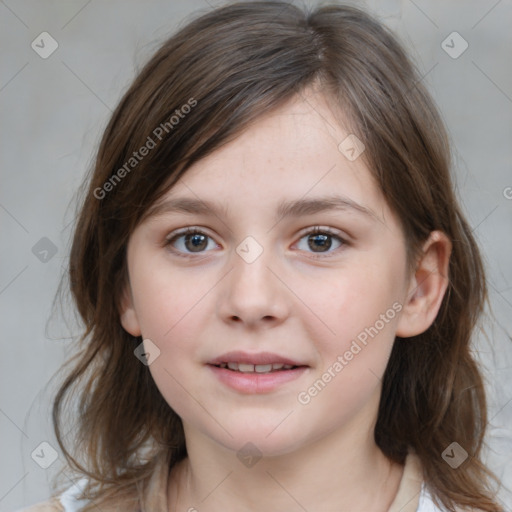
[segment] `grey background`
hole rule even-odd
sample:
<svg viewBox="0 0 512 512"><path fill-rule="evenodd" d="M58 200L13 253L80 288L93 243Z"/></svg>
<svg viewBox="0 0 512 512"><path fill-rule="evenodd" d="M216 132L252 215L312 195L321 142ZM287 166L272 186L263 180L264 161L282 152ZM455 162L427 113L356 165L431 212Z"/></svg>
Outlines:
<svg viewBox="0 0 512 512"><path fill-rule="evenodd" d="M48 407L57 382L49 380L73 349L69 335L79 333L71 317L67 326L61 316L50 314L60 275L65 271L74 211L73 195L90 164L109 115L136 72L164 39L196 13L204 12L221 3L211 0L179 1L74 1L6 0L0 2L0 43L1 53L0 104L1 176L0 199L1 238L0 303L2 334L0 384L0 511L11 511L49 497L48 481L58 469L62 456L45 471L30 456L43 440L56 448ZM494 318L486 320L487 337L478 336L474 354L483 362L488 389L490 427L486 460L507 487L512 490L512 309L511 235L512 231L512 141L511 1L475 1L374 0L352 4L365 5L395 30L420 66L427 86L438 103L452 138L458 195L485 256ZM45 30L58 42L58 49L46 59L41 58L30 45ZM456 59L447 54L440 44L455 30L468 42L468 49ZM56 255L42 253L36 244L46 236L57 249ZM512 511L512 494L503 492L499 495Z"/></svg>

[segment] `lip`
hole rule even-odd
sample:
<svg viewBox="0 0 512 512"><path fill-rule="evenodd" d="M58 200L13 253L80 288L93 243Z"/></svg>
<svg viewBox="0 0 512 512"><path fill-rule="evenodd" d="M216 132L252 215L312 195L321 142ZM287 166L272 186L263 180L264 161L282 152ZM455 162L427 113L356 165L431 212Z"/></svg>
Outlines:
<svg viewBox="0 0 512 512"><path fill-rule="evenodd" d="M300 362L271 352L264 352L252 353L241 351L231 351L217 357L207 362L207 366L212 372L214 376L220 380L226 386L239 392L247 394L257 394L270 393L285 384L297 379L301 376L309 369L309 365ZM245 373L219 367L220 363L237 363L259 365L264 365L273 363L293 366L297 368L276 370L268 373Z"/></svg>
<svg viewBox="0 0 512 512"><path fill-rule="evenodd" d="M222 363L228 363L232 362L257 365L261 365L275 363L296 366L309 366L301 362L270 352L264 352L252 353L241 351L232 351L221 355L207 362L208 365L218 365Z"/></svg>
<svg viewBox="0 0 512 512"><path fill-rule="evenodd" d="M268 373L244 373L208 364L207 366L218 379L225 385L239 392L247 394L259 394L270 393L285 384L297 379L310 368L306 366L300 366L296 368L287 370L279 370Z"/></svg>

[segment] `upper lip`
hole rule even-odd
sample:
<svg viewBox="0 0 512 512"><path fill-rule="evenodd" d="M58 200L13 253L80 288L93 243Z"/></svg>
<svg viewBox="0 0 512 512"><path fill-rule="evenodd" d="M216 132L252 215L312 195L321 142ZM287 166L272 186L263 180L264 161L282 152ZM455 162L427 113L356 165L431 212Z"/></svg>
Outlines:
<svg viewBox="0 0 512 512"><path fill-rule="evenodd" d="M242 351L232 351L223 354L207 362L207 364L214 365L219 365L222 363L237 363L258 365L262 365L275 363L280 364L296 366L308 366L293 359L269 352L250 353Z"/></svg>

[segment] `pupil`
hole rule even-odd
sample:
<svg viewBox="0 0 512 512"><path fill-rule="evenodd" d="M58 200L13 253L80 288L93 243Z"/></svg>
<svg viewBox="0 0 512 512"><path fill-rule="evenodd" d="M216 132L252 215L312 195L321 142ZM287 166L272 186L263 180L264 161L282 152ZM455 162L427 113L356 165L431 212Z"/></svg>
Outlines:
<svg viewBox="0 0 512 512"><path fill-rule="evenodd" d="M309 247L314 250L315 249L319 247L323 248L328 249L331 247L332 243L330 240L330 236L329 235L321 234L314 234L316 235L312 235L312 239L319 245L314 246L312 243L309 243Z"/></svg>
<svg viewBox="0 0 512 512"><path fill-rule="evenodd" d="M197 234L190 234L186 236L186 243L190 241L192 241L192 246L188 248L196 249L200 249L198 250L204 249L206 245L205 240L206 242L206 236L201 234L195 233Z"/></svg>

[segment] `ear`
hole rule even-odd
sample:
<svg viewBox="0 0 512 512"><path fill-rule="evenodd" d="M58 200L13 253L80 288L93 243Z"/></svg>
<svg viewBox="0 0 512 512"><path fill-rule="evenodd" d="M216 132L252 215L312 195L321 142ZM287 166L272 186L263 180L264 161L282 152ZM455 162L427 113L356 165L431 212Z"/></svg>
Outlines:
<svg viewBox="0 0 512 512"><path fill-rule="evenodd" d="M440 231L433 231L423 246L422 254L410 281L408 291L398 324L396 335L405 338L423 333L431 326L435 319L439 310L448 285L448 275L449 263L452 245L446 234Z"/></svg>
<svg viewBox="0 0 512 512"><path fill-rule="evenodd" d="M130 284L128 282L123 289L121 296L119 309L121 325L130 334L135 337L141 336L141 331L138 319L133 302L133 297Z"/></svg>

